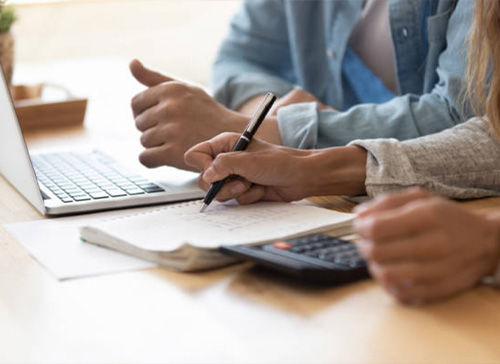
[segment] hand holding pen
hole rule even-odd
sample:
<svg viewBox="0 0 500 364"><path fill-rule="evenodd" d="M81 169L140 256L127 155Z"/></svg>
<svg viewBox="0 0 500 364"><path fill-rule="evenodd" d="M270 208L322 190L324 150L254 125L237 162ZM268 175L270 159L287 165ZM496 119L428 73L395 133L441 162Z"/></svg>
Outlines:
<svg viewBox="0 0 500 364"><path fill-rule="evenodd" d="M275 95L268 92L259 106L256 112L233 148L232 151L244 151L248 146L256 132L268 113L276 99ZM200 211L203 213L216 196L228 178L226 178L212 184L205 197L203 200L203 205Z"/></svg>

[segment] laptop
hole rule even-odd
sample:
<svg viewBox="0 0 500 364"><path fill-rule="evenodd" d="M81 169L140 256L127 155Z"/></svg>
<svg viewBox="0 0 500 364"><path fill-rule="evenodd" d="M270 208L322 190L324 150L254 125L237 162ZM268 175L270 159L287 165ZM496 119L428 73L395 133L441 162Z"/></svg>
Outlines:
<svg viewBox="0 0 500 364"><path fill-rule="evenodd" d="M30 155L22 133L2 69L0 75L0 174L32 204L42 215L62 215L104 210L198 199L204 197L204 192L196 186L196 174L177 170L171 167L163 167L160 180L152 180L147 178L103 152L95 149L83 151L60 151Z"/></svg>

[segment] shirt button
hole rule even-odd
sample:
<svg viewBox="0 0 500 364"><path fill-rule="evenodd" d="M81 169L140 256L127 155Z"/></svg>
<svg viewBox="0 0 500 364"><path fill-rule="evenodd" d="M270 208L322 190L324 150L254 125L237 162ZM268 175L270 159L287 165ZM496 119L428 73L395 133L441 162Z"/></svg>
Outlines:
<svg viewBox="0 0 500 364"><path fill-rule="evenodd" d="M327 49L326 53L327 57L331 59L335 59L336 58L336 54L335 51L331 49Z"/></svg>
<svg viewBox="0 0 500 364"><path fill-rule="evenodd" d="M406 39L408 36L408 30L405 26L405 28L403 28L401 32L404 39Z"/></svg>

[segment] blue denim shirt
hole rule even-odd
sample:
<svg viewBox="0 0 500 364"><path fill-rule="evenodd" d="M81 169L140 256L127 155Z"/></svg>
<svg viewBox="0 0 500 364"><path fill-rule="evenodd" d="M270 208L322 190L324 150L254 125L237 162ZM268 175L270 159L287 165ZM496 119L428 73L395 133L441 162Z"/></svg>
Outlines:
<svg viewBox="0 0 500 364"><path fill-rule="evenodd" d="M232 21L230 31L222 45L213 68L212 87L216 99L229 107L234 109L251 97L269 91L281 96L297 86L312 93L324 103L338 110L318 111L315 103L305 103L287 106L278 111L278 121L283 144L294 148L317 148L344 145L354 139L389 137L403 140L434 133L453 126L472 116L471 108L462 102L462 79L466 66L467 38L473 14L474 0L389 0L389 18L396 60L399 95L392 95L348 47L349 36L360 17L363 4L363 0L310 1L246 0Z"/></svg>

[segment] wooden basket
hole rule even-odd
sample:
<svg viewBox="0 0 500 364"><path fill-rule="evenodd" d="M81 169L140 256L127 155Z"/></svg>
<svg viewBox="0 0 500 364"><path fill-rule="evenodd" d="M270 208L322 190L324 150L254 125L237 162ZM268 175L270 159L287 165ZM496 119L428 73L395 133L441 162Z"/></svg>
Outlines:
<svg viewBox="0 0 500 364"><path fill-rule="evenodd" d="M51 128L57 128L71 126L82 125L84 121L87 103L87 99L74 97L71 93L62 87L53 85L37 84L38 85L28 86L21 85L11 86L11 91L20 125L23 131L37 130ZM43 100L42 93L45 87L55 87L64 91L66 95L64 99L56 101L51 101Z"/></svg>

